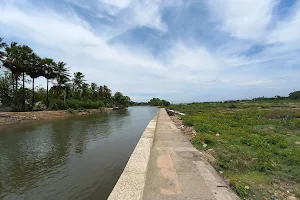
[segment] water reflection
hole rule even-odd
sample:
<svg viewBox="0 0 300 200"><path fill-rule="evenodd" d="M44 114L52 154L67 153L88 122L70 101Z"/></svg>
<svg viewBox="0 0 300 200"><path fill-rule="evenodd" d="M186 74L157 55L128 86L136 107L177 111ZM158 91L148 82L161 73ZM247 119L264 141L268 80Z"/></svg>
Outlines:
<svg viewBox="0 0 300 200"><path fill-rule="evenodd" d="M104 199L108 196L124 167L134 147L147 124L157 114L157 109L152 107L136 107L123 111L116 111L109 113L69 118L70 119L32 124L22 124L0 128L0 199Z"/></svg>

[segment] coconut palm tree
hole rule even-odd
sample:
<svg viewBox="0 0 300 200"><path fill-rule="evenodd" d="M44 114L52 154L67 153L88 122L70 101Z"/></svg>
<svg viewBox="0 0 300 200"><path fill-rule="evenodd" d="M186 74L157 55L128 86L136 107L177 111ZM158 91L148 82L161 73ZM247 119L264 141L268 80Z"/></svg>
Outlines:
<svg viewBox="0 0 300 200"><path fill-rule="evenodd" d="M31 58L31 64L28 69L27 73L32 79L32 102L31 107L32 111L34 107L34 89L35 79L39 77L44 75L44 66L41 58L39 57L35 54L33 54Z"/></svg>
<svg viewBox="0 0 300 200"><path fill-rule="evenodd" d="M3 58L4 60L5 54L5 52L1 49L5 49L5 47L7 47L6 43L3 42L3 38L0 38L0 67L1 69Z"/></svg>
<svg viewBox="0 0 300 200"><path fill-rule="evenodd" d="M84 77L85 79L85 75L83 73L79 72L75 72L74 74L73 83L73 90L80 89L84 83L85 82Z"/></svg>
<svg viewBox="0 0 300 200"><path fill-rule="evenodd" d="M56 69L57 74L56 78L57 84L57 86L56 86L59 91L62 90L63 90L64 96L64 104L66 100L66 89L68 86L68 82L70 81L70 77L69 70L66 66L66 63L62 62L58 62L55 69Z"/></svg>
<svg viewBox="0 0 300 200"><path fill-rule="evenodd" d="M90 88L92 95L93 99L97 99L97 90L96 92L97 88L97 84L93 82L92 81Z"/></svg>
<svg viewBox="0 0 300 200"><path fill-rule="evenodd" d="M49 80L52 80L56 78L57 77L56 64L53 60L53 59L48 58L44 58L43 60L42 58L42 63L44 70L43 76L47 79L46 98L46 102L47 110L49 107Z"/></svg>

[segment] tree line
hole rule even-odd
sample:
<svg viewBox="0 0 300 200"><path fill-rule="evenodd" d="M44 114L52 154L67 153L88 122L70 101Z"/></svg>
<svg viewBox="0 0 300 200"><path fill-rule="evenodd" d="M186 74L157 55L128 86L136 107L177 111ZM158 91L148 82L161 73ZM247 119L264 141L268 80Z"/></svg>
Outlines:
<svg viewBox="0 0 300 200"><path fill-rule="evenodd" d="M117 92L113 95L111 90L105 85L101 85L99 86L95 83L88 84L85 79L85 75L81 72L76 72L71 76L69 69L66 65L66 63L61 61L56 62L50 58L40 58L28 45L20 45L13 41L9 46L0 37L0 66L3 72L0 76L0 106L10 108L14 111L39 110L48 109L54 110L71 108L72 109L87 109L103 107L116 107L123 108L128 106L131 102L130 97L124 96L121 92ZM39 77L44 77L46 80L46 89L42 88L35 89L35 80ZM32 83L32 88L26 88L26 83L30 82ZM49 81L54 85L49 89Z"/></svg>

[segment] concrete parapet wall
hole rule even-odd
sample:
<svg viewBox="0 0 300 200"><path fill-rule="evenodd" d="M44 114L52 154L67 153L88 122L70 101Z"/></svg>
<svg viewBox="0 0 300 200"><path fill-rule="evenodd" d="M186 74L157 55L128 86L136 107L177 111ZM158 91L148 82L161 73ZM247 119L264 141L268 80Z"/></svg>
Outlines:
<svg viewBox="0 0 300 200"><path fill-rule="evenodd" d="M146 128L127 163L127 164L117 183L114 188L109 197L108 200L139 200L143 199L143 194L145 186L149 160L150 160L151 149L153 144L154 137L156 129L157 120L158 114L150 122Z"/></svg>

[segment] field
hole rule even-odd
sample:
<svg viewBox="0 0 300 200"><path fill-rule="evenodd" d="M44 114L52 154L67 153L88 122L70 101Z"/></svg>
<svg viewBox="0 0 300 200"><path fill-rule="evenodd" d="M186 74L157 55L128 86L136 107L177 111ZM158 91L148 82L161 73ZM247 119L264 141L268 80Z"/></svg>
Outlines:
<svg viewBox="0 0 300 200"><path fill-rule="evenodd" d="M300 101L294 100L266 100L262 101L240 101L221 103L195 103L189 104L171 105L172 109L188 114L182 118L185 126L193 126L198 134L191 140L194 146L200 150L205 151L211 154L216 158L216 162L211 164L229 181L230 185L242 199L285 199L290 196L294 196L300 199Z"/></svg>

